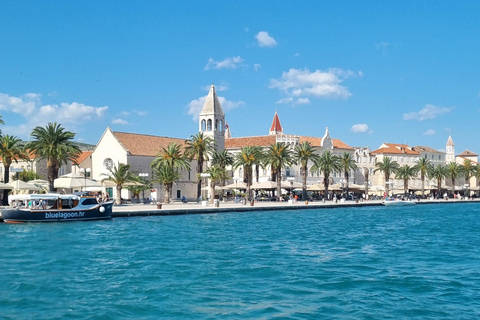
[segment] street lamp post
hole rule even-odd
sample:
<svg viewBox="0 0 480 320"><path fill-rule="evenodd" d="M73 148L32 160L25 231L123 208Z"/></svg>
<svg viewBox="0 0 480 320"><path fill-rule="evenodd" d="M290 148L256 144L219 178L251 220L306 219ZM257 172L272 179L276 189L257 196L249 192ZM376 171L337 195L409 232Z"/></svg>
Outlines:
<svg viewBox="0 0 480 320"><path fill-rule="evenodd" d="M90 176L91 170L91 168L80 168L80 172L84 175L84 182L85 192L86 190L86 182L87 176Z"/></svg>
<svg viewBox="0 0 480 320"><path fill-rule="evenodd" d="M142 180L143 185L142 190L142 202L145 203L144 190L145 192L145 186L146 178L150 175L147 173L140 173L138 174L139 176Z"/></svg>

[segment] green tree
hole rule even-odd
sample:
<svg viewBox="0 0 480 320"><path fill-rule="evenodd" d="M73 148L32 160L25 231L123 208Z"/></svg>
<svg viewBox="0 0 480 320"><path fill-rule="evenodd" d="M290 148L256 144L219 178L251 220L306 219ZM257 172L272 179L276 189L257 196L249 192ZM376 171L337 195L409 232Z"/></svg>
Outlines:
<svg viewBox="0 0 480 320"><path fill-rule="evenodd" d="M293 157L296 163L300 164L302 176L302 199L307 200L307 186L308 168L308 164L310 160L312 162L316 160L321 156L315 153L315 150L311 144L311 143L306 141L296 146L294 150Z"/></svg>
<svg viewBox="0 0 480 320"><path fill-rule="evenodd" d="M425 184L425 178L428 174L431 169L432 169L432 165L430 161L426 158L422 157L417 162L413 168L414 168L415 173L420 173L420 177L422 185L422 197L424 196Z"/></svg>
<svg viewBox="0 0 480 320"><path fill-rule="evenodd" d="M465 178L465 183L468 184L468 189L470 189L471 188L470 183L470 179L473 175L474 176L476 169L475 170L475 165L472 161L468 159L464 159L463 164L460 166L461 170L461 176L462 174Z"/></svg>
<svg viewBox="0 0 480 320"><path fill-rule="evenodd" d="M42 179L42 177L35 172L35 171L31 169L29 170L25 170L21 172L18 173L18 178L22 181L26 182L37 179Z"/></svg>
<svg viewBox="0 0 480 320"><path fill-rule="evenodd" d="M313 171L319 171L323 173L324 179L325 193L325 197L328 196L329 186L329 182L330 174L335 171L339 171L340 169L339 157L333 154L331 151L327 150L317 159L315 159L313 165L311 169Z"/></svg>
<svg viewBox="0 0 480 320"><path fill-rule="evenodd" d="M408 192L408 183L411 178L415 177L416 173L414 167L411 167L407 165L405 165L397 169L396 173L396 177L402 179L403 179L404 185L404 193L407 194Z"/></svg>
<svg viewBox="0 0 480 320"><path fill-rule="evenodd" d="M185 151L187 155L192 161L195 157L197 161L197 174L200 176L203 171L204 162L209 160L210 155L214 152L215 148L215 143L213 139L204 135L201 131L195 135L191 135L190 139L186 141L186 146ZM201 179L198 179L197 188L197 198L201 196Z"/></svg>
<svg viewBox="0 0 480 320"><path fill-rule="evenodd" d="M29 158L28 154L25 151L21 143L21 140L17 137L9 135L0 135L0 156L3 160L4 172L4 182L8 184L10 177L10 167L13 162L18 163L19 160L28 160ZM3 205L8 205L8 190L3 190Z"/></svg>
<svg viewBox="0 0 480 320"><path fill-rule="evenodd" d="M0 115L0 124L4 125L5 123L3 119L2 120L2 115Z"/></svg>
<svg viewBox="0 0 480 320"><path fill-rule="evenodd" d="M234 162L234 159L230 152L226 151L228 150L224 150L218 151L218 150L213 153L212 160L212 166L217 166L226 171L227 166L232 166ZM225 175L220 181L222 187L224 187L227 176Z"/></svg>
<svg viewBox="0 0 480 320"><path fill-rule="evenodd" d="M447 176L446 166L440 165L441 164L434 166L433 165L428 173L428 177L431 179L435 179L437 183L437 189L438 195L440 198L441 194L441 187L442 179L446 178Z"/></svg>
<svg viewBox="0 0 480 320"><path fill-rule="evenodd" d="M129 182L134 181L134 176L129 172L130 166L129 164L119 163L118 162L118 166L114 164L111 168L108 168L108 174L102 174L108 176L101 181L109 181L113 182L116 186L116 196L115 203L120 206L121 202L121 191L125 183Z"/></svg>
<svg viewBox="0 0 480 320"><path fill-rule="evenodd" d="M35 139L27 144L26 149L33 153L39 158L47 160L47 177L49 184L49 190L54 192L54 181L58 176L58 172L62 163L68 164L68 160L73 161L81 154L81 150L74 144L73 140L75 136L75 133L66 130L55 122L53 123L49 123L45 128L38 126L34 128L30 135Z"/></svg>
<svg viewBox="0 0 480 320"><path fill-rule="evenodd" d="M352 154L348 153L349 152L344 152L340 158L339 156L339 170L342 171L346 182L347 187L346 188L347 195L348 195L349 187L348 189L349 181L349 174L351 170L356 170L357 168L356 162Z"/></svg>
<svg viewBox="0 0 480 320"><path fill-rule="evenodd" d="M173 183L174 182L180 179L180 174L178 170L172 167L167 165L162 165L164 166L155 167L153 173L153 181L164 185L164 203L170 203L170 200Z"/></svg>
<svg viewBox="0 0 480 320"><path fill-rule="evenodd" d="M289 149L287 144L283 142L276 142L269 146L268 150L265 153L266 163L268 163L275 172L276 177L276 181L277 187L276 186L277 201L280 201L281 193L281 173L284 168L293 164L294 161L291 150Z"/></svg>
<svg viewBox="0 0 480 320"><path fill-rule="evenodd" d="M257 162L260 155L257 148L250 146L246 146L241 149L239 153L235 155L234 160L234 169L237 169L239 167L243 167L244 171L244 181L247 186L247 198L251 198L251 193L252 175L252 171L253 165Z"/></svg>
<svg viewBox="0 0 480 320"><path fill-rule="evenodd" d="M462 168L455 162L450 162L446 167L446 173L447 177L451 180L452 188L452 197L455 193L455 182L458 177L462 175Z"/></svg>
<svg viewBox="0 0 480 320"><path fill-rule="evenodd" d="M385 178L385 188L387 196L389 195L389 184L390 176L391 174L395 174L399 167L399 164L395 161L393 161L391 157L384 157L382 162L379 162L375 164L376 169L373 171L375 172L379 171L383 173Z"/></svg>
<svg viewBox="0 0 480 320"><path fill-rule="evenodd" d="M212 195L209 202L213 203L214 199L216 183L216 181L224 181L227 176L227 173L225 169L217 165L214 165L206 170L206 174L207 172L210 176L209 178L210 180L210 194Z"/></svg>
<svg viewBox="0 0 480 320"><path fill-rule="evenodd" d="M176 143L170 143L167 147L162 149L157 155L155 159L152 161L151 165L154 170L155 181L163 184L165 195L164 202L169 204L171 196L171 192L174 182L181 178L180 170L190 170L190 163L188 158L182 150L182 147Z"/></svg>
<svg viewBox="0 0 480 320"><path fill-rule="evenodd" d="M133 193L132 198L140 198L140 193L144 193L145 190L151 189L152 186L150 182L142 177L138 176L136 173L132 173L132 177L131 182L135 182L135 184L126 186L126 189L130 190Z"/></svg>

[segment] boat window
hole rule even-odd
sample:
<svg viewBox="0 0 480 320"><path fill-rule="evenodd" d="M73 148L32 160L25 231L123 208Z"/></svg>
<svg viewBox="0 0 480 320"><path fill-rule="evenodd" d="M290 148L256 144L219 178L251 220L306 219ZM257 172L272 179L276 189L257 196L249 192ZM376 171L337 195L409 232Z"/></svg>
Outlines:
<svg viewBox="0 0 480 320"><path fill-rule="evenodd" d="M96 204L98 203L96 199L94 198L87 198L82 201L82 205L91 205Z"/></svg>

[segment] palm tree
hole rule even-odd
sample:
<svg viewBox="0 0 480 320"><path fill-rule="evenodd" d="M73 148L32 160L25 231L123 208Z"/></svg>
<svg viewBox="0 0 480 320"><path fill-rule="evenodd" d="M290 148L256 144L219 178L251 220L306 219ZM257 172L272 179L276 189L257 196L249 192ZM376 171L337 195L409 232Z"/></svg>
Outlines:
<svg viewBox="0 0 480 320"><path fill-rule="evenodd" d="M102 174L108 176L101 181L110 181L116 184L116 195L115 204L120 205L121 203L121 191L124 184L131 181L135 181L133 175L129 172L130 166L129 164L119 163L118 162L118 166L114 164L112 167L108 168L109 174Z"/></svg>
<svg viewBox="0 0 480 320"><path fill-rule="evenodd" d="M228 166L229 166L233 165L234 161L234 159L230 152L226 150L218 151L218 150L213 153L212 160L212 166L217 166L221 168L226 172L227 165ZM222 187L224 187L227 176L225 175L220 181Z"/></svg>
<svg viewBox="0 0 480 320"><path fill-rule="evenodd" d="M282 169L294 163L291 150L289 149L287 144L283 142L276 142L269 146L269 147L265 154L265 160L271 167L275 171L277 187L276 186L277 197L277 201L280 201L281 193L281 175Z"/></svg>
<svg viewBox="0 0 480 320"><path fill-rule="evenodd" d="M137 183L134 185L130 185L125 188L129 190L133 193L132 198L136 198L135 197L139 199L140 195L140 193L144 192L146 190L151 189L152 186L150 182L146 179L137 175L137 173L133 173L135 174L132 174L132 179L131 181Z"/></svg>
<svg viewBox="0 0 480 320"><path fill-rule="evenodd" d="M178 143L172 142L166 148L162 147L162 150L158 152L155 159L151 163L151 168L158 168L164 166L168 166L174 169L179 170L185 169L188 170L190 169L190 165L189 160L186 155L182 151L182 147Z"/></svg>
<svg viewBox="0 0 480 320"><path fill-rule="evenodd" d="M414 167L411 167L407 165L405 165L401 167L396 171L396 177L403 179L404 185L404 193L407 194L408 192L408 181L413 177L416 175Z"/></svg>
<svg viewBox="0 0 480 320"><path fill-rule="evenodd" d="M206 170L206 171L210 176L210 192L212 196L211 197L210 202L213 203L214 199L216 182L217 180L221 181L223 180L224 181L227 175L227 173L225 169L217 165L214 165Z"/></svg>
<svg viewBox="0 0 480 320"><path fill-rule="evenodd" d="M4 125L5 123L3 119L2 120L2 115L0 115L0 124Z"/></svg>
<svg viewBox="0 0 480 320"><path fill-rule="evenodd" d="M4 172L4 182L7 183L9 182L10 174L10 167L13 161L14 162L18 163L18 160L26 160L29 158L22 145L21 144L21 139L15 136L5 135L0 135L0 156L3 160ZM8 190L3 190L2 205L8 205Z"/></svg>
<svg viewBox="0 0 480 320"><path fill-rule="evenodd" d="M475 169L474 172L474 176L476 179L477 184L476 188L477 187L479 186L480 176L480 164L478 164L473 168Z"/></svg>
<svg viewBox="0 0 480 320"><path fill-rule="evenodd" d="M300 164L302 172L302 199L307 200L307 186L308 166L308 162L317 160L319 157L319 155L315 153L315 149L312 146L310 142L306 141L295 147L293 157L296 162Z"/></svg>
<svg viewBox="0 0 480 320"><path fill-rule="evenodd" d="M257 162L259 157L258 148L250 146L246 146L241 149L239 153L235 155L234 162L234 170L241 166L243 167L244 175L244 181L247 186L247 198L251 198L251 192L250 188L252 183L252 169L253 165Z"/></svg>
<svg viewBox="0 0 480 320"><path fill-rule="evenodd" d="M258 146L254 146L253 148L254 148L257 155L257 159L254 164L255 166L255 181L258 182L259 180L260 170L261 166L263 168L265 168L264 162L265 158L265 155L262 148Z"/></svg>
<svg viewBox="0 0 480 320"><path fill-rule="evenodd" d="M422 197L424 196L425 182L425 178L432 167L430 160L426 158L420 158L417 162L414 167L413 167L416 173L420 172L420 176L422 184Z"/></svg>
<svg viewBox="0 0 480 320"><path fill-rule="evenodd" d="M369 189L368 190L369 184L369 170L368 168L364 168L364 172L365 180L365 193L366 197L368 197L368 193ZM367 199L368 201L368 198Z"/></svg>
<svg viewBox="0 0 480 320"><path fill-rule="evenodd" d="M154 170L154 176L155 182L163 183L165 195L164 202L169 203L170 201L173 182L177 181L181 176L179 171L183 169L188 170L190 169L190 165L189 160L186 155L182 151L182 147L178 143L172 142L160 151L150 165Z"/></svg>
<svg viewBox="0 0 480 320"><path fill-rule="evenodd" d="M328 194L329 181L330 173L340 170L339 157L331 153L331 151L327 150L321 156L314 160L314 163L311 169L313 171L318 171L322 172L324 176L325 196L329 195Z"/></svg>
<svg viewBox="0 0 480 320"><path fill-rule="evenodd" d="M437 182L438 197L440 197L441 192L441 188L442 178L446 178L447 174L446 170L446 166L440 165L440 164L436 166L432 166L429 172L428 173L428 177L431 179L435 179Z"/></svg>
<svg viewBox="0 0 480 320"><path fill-rule="evenodd" d="M72 141L75 136L75 133L66 130L55 122L53 123L49 123L45 128L38 126L32 130L31 135L35 140L28 143L26 149L33 153L40 158L47 160L47 178L49 182L49 190L54 192L54 181L58 176L58 172L60 167L63 163L67 164L68 160L75 161L75 160L81 152L78 146Z"/></svg>
<svg viewBox="0 0 480 320"><path fill-rule="evenodd" d="M375 164L376 168L374 171L375 172L379 171L384 173L385 179L385 188L387 196L389 195L389 185L390 175L396 173L399 167L399 164L395 161L393 161L391 157L384 157L382 162L379 162Z"/></svg>
<svg viewBox="0 0 480 320"><path fill-rule="evenodd" d="M349 172L352 170L356 170L357 168L356 162L352 154L345 152L344 152L342 156L339 159L339 169L343 172L346 183L346 192L348 196L349 187L348 189L349 181Z"/></svg>
<svg viewBox="0 0 480 320"><path fill-rule="evenodd" d="M454 197L455 193L455 182L456 178L462 175L462 168L455 162L450 162L446 167L446 176L451 179L452 187L452 194Z"/></svg>
<svg viewBox="0 0 480 320"><path fill-rule="evenodd" d="M204 135L201 131L195 135L191 135L190 139L186 141L186 147L185 151L191 160L195 158L197 159L197 173L200 175L203 171L203 167L204 161L208 161L210 154L214 153L215 147L215 143L213 139ZM201 179L198 179L197 190L197 198L201 196Z"/></svg>
<svg viewBox="0 0 480 320"><path fill-rule="evenodd" d="M462 165L460 167L462 172L461 173L465 178L465 183L468 184L468 188L469 190L471 188L470 183L470 179L475 173L475 167L474 163L470 160L468 159L464 159L464 161ZM468 194L468 189L467 191Z"/></svg>
<svg viewBox="0 0 480 320"><path fill-rule="evenodd" d="M153 173L153 180L151 181L158 183L163 184L164 188L164 203L170 203L171 194L173 183L174 182L180 179L180 174L178 170L172 167L167 165L162 165L164 166L155 167Z"/></svg>

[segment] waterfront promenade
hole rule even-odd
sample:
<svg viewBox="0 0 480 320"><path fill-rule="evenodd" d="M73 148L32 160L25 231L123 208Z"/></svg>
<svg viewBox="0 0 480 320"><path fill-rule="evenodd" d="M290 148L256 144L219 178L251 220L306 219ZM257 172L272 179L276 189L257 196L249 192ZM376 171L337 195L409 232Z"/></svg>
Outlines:
<svg viewBox="0 0 480 320"><path fill-rule="evenodd" d="M114 206L112 217L126 217L141 216L164 215L202 214L210 213L233 212L245 212L259 210L267 211L278 210L320 209L331 209L343 207L352 207L381 206L382 199L355 203L354 201L339 202L335 203L331 200L324 203L320 201L315 201L307 203L300 201L292 203L284 202L255 201L253 207L248 201L246 204L231 202L220 202L218 208L209 203L208 206L204 206L200 203L186 203L176 202L168 204L162 204L162 208L158 210L156 204L131 204ZM470 200L452 200L454 199L442 200L426 200L416 201L417 205L432 204L438 204L436 205L446 204L476 202L480 202L480 199Z"/></svg>

